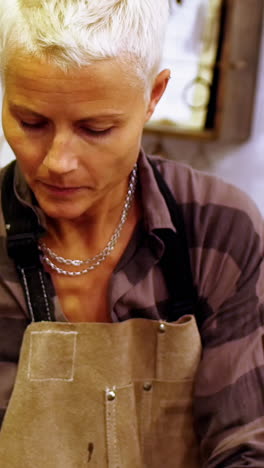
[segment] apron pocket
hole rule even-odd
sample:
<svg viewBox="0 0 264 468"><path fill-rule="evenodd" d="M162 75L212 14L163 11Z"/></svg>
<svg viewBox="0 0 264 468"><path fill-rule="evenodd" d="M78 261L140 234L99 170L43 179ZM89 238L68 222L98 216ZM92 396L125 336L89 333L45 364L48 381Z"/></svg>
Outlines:
<svg viewBox="0 0 264 468"><path fill-rule="evenodd" d="M164 381L150 380L148 381L137 381L126 386L117 386L105 391L105 420L107 439L108 467L113 468L201 468L198 445L193 427L193 416L192 405L194 380Z"/></svg>
<svg viewBox="0 0 264 468"><path fill-rule="evenodd" d="M78 332L68 331L32 331L30 335L28 373L28 379L31 381L60 381L71 382L74 380L75 366L76 344ZM63 348L63 354L61 351Z"/></svg>

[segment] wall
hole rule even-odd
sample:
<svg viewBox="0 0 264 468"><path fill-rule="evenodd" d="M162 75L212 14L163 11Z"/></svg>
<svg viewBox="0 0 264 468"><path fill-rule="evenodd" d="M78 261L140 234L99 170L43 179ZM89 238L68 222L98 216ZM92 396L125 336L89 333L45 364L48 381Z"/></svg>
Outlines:
<svg viewBox="0 0 264 468"><path fill-rule="evenodd" d="M194 167L215 174L236 185L249 194L256 202L264 215L264 30L263 28L260 66L259 66L257 90L256 95L256 103L252 134L250 140L242 144L200 143L183 140L178 140L174 138L161 138L157 136L144 136L144 146L147 151L152 152L157 148L161 148L164 154L168 157L189 163Z"/></svg>

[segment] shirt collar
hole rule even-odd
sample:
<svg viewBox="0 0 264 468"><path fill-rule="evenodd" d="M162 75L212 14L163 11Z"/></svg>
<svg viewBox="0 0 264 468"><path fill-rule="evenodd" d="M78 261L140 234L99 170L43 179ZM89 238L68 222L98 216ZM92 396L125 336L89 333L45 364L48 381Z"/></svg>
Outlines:
<svg viewBox="0 0 264 468"><path fill-rule="evenodd" d="M172 221L168 207L160 190L150 163L148 159L149 157L155 164L155 160L160 161L153 156L147 156L143 149L141 150L138 161L138 166L139 180L141 191L143 205L145 229L150 232L159 229L172 229L175 233L176 229Z"/></svg>
<svg viewBox="0 0 264 468"><path fill-rule="evenodd" d="M26 206L31 208L36 214L39 222L42 228L47 229L46 217L44 213L39 206L35 198L33 193L26 182L26 181L18 163L16 163L15 173L14 180L14 191L16 196L20 202Z"/></svg>

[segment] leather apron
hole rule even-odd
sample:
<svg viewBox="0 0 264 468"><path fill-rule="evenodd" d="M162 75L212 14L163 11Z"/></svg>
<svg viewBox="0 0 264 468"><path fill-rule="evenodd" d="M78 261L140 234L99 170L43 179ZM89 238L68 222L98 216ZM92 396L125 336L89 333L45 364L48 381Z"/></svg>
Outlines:
<svg viewBox="0 0 264 468"><path fill-rule="evenodd" d="M67 468L201 468L198 446L193 427L192 405L194 380L201 355L201 343L194 316L184 316L178 322L170 323L139 319L135 319L116 324L39 322L29 325L24 336L16 382L0 435L0 466L4 468Z"/></svg>

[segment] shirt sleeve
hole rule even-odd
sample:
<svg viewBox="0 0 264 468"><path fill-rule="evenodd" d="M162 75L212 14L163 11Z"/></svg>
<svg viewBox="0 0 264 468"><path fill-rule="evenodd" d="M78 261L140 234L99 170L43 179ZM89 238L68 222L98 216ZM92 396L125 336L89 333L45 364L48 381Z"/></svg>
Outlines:
<svg viewBox="0 0 264 468"><path fill-rule="evenodd" d="M264 232L262 219L252 202L235 192L239 199L235 203L243 207L243 200L247 207L246 211L236 207L211 204L204 205L189 214L189 224L193 226L188 235L191 246L191 255L194 274L200 300L197 318L200 329L203 346L203 354L197 376L194 399L194 409L195 425L200 444L204 468L220 468L260 467L264 466L264 321L264 272L263 249Z"/></svg>
<svg viewBox="0 0 264 468"><path fill-rule="evenodd" d="M3 282L0 275L0 430L7 406L12 393L15 381L20 350L25 330L28 325L29 321L23 309L19 303L18 298L23 294L17 286L15 282L9 282L7 287L7 281Z"/></svg>

